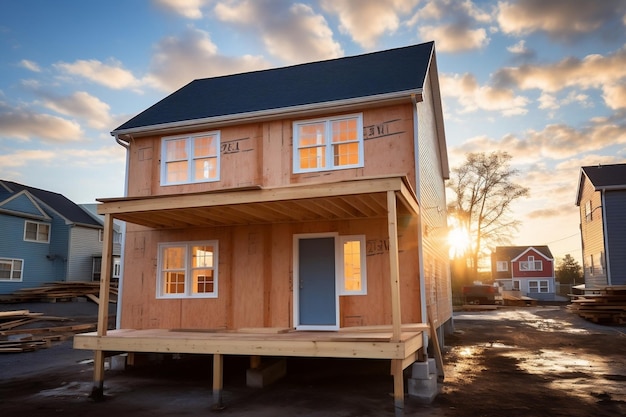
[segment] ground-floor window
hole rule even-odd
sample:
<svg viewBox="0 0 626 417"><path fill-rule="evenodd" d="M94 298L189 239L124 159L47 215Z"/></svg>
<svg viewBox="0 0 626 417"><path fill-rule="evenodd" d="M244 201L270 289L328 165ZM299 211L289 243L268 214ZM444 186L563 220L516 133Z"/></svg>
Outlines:
<svg viewBox="0 0 626 417"><path fill-rule="evenodd" d="M161 298L185 298L189 297L204 298L215 298L218 294L218 273L217 269L218 249L218 241L204 241L200 242L180 242L159 244L158 253L158 274L157 296Z"/></svg>
<svg viewBox="0 0 626 417"><path fill-rule="evenodd" d="M532 280L528 282L529 288L529 293L548 293L549 291L549 281L547 280Z"/></svg>
<svg viewBox="0 0 626 417"><path fill-rule="evenodd" d="M367 294L366 268L366 254L365 235L358 236L340 236L339 241L341 261L340 262L341 271L339 275L340 283L340 295L363 295Z"/></svg>
<svg viewBox="0 0 626 417"><path fill-rule="evenodd" d="M0 281L11 281L18 282L22 281L23 269L23 259L0 258Z"/></svg>

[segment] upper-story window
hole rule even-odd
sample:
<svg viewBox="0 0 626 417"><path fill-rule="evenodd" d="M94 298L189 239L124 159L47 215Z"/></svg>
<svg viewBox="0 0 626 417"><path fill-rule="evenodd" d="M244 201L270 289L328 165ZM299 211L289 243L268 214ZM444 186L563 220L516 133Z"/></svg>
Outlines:
<svg viewBox="0 0 626 417"><path fill-rule="evenodd" d="M585 203L585 218L587 222L593 220L593 215L592 204L590 200Z"/></svg>
<svg viewBox="0 0 626 417"><path fill-rule="evenodd" d="M508 262L506 261L497 261L497 271L500 272L508 271Z"/></svg>
<svg viewBox="0 0 626 417"><path fill-rule="evenodd" d="M25 241L29 241L43 243L49 243L50 239L50 224L29 221L25 221L24 238Z"/></svg>
<svg viewBox="0 0 626 417"><path fill-rule="evenodd" d="M535 261L534 256L529 256L527 261L520 261L519 263L520 271L542 271L543 269L543 265L541 261L540 260L536 260Z"/></svg>
<svg viewBox="0 0 626 417"><path fill-rule="evenodd" d="M311 120L294 122L293 171L297 173L343 169L360 167L364 166L363 145L363 129L362 114L346 115L332 118Z"/></svg>
<svg viewBox="0 0 626 417"><path fill-rule="evenodd" d="M167 137L162 139L161 163L161 185L169 185L218 181L220 174L220 132L206 132L191 135Z"/></svg>

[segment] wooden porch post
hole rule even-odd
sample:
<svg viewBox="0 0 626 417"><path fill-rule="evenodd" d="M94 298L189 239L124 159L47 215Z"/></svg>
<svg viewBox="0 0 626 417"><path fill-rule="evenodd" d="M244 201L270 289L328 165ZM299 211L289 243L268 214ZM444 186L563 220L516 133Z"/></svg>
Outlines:
<svg viewBox="0 0 626 417"><path fill-rule="evenodd" d="M102 259L100 283L97 331L99 337L107 335L108 317L110 282L112 263L113 217L109 214L105 214ZM96 349L94 357L94 364L93 387L91 397L95 399L103 399L104 367L104 352Z"/></svg>
<svg viewBox="0 0 626 417"><path fill-rule="evenodd" d="M400 296L398 238L397 223L397 209L396 196L394 191L387 191L388 228L389 242L390 275L391 295L392 321L392 338L391 342L401 342L401 317ZM394 405L396 417L402 416L404 407L404 390L403 361L400 359L392 359L391 364L394 383Z"/></svg>
<svg viewBox="0 0 626 417"><path fill-rule="evenodd" d="M223 403L222 395L223 383L223 354L214 354L213 357L213 404L212 408L215 410L220 410L224 408Z"/></svg>

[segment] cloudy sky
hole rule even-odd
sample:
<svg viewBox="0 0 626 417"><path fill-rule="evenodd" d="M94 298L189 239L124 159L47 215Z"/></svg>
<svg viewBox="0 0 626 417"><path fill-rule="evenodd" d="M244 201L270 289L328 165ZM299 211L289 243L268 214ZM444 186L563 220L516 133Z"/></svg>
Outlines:
<svg viewBox="0 0 626 417"><path fill-rule="evenodd" d="M125 153L108 132L193 79L354 55L435 40L451 167L459 166L467 152L505 150L513 156L514 167L520 170L517 182L531 189L531 196L515 206L515 217L523 223L512 243L523 245L548 244L558 259L569 253L580 260L579 217L574 203L580 165L626 163L626 0L497 0L314 0L297 2L282 0L118 0L96 1L72 0L5 0L0 6L0 178L61 193L78 203L93 202L96 198L123 196Z"/></svg>

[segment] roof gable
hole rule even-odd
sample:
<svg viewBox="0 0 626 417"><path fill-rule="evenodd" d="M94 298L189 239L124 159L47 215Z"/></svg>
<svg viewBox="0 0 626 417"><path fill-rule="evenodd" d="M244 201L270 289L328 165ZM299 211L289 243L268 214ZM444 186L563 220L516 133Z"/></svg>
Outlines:
<svg viewBox="0 0 626 417"><path fill-rule="evenodd" d="M69 222L84 225L102 227L98 222L76 204L64 196L60 194L27 186L14 182L1 180L3 187L9 190L13 193L19 193L23 191L27 191L29 195L33 196L38 202L44 204L64 218Z"/></svg>
<svg viewBox="0 0 626 417"><path fill-rule="evenodd" d="M115 129L112 134L132 133L146 128L235 115L240 115L271 110L286 109L302 106L336 102L365 97L373 97L388 94L420 92L423 87L434 52L434 42L360 55L266 70L195 80L170 95Z"/></svg>
<svg viewBox="0 0 626 417"><path fill-rule="evenodd" d="M581 167L581 170L576 200L576 206L580 205L585 178L588 179L596 191L601 190L621 190L626 189L626 164L599 165L599 164L594 166L587 166Z"/></svg>
<svg viewBox="0 0 626 417"><path fill-rule="evenodd" d="M554 260L553 256L548 246L544 245L538 246L500 246L496 247L495 254L497 260L506 260L515 261L531 250L548 260Z"/></svg>
<svg viewBox="0 0 626 417"><path fill-rule="evenodd" d="M22 216L44 220L48 220L50 218L30 194L27 190L23 190L14 194L2 201L0 201L0 211L8 213L13 215Z"/></svg>

